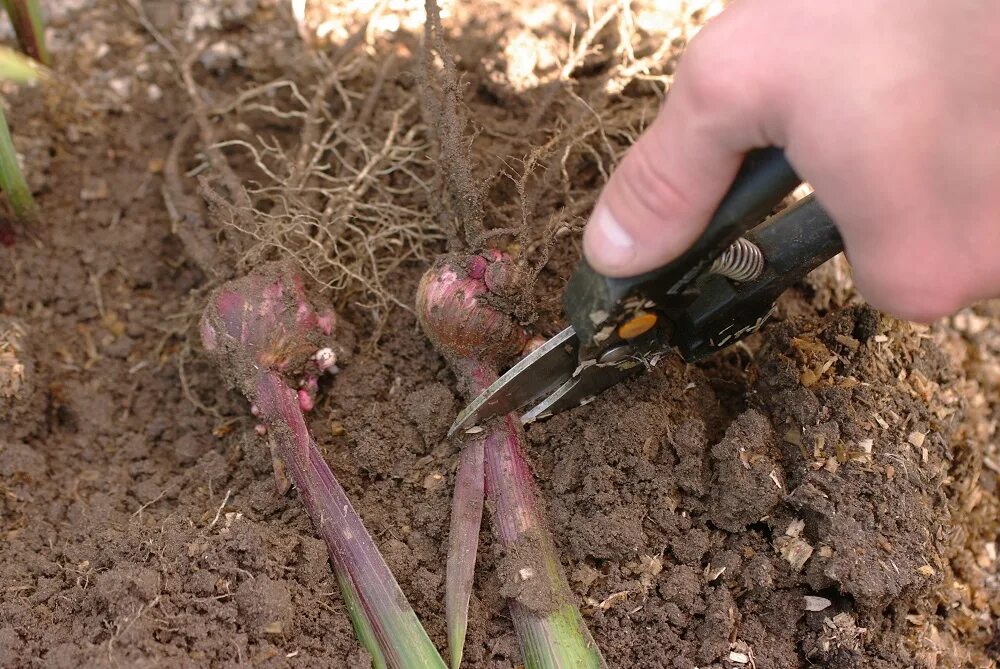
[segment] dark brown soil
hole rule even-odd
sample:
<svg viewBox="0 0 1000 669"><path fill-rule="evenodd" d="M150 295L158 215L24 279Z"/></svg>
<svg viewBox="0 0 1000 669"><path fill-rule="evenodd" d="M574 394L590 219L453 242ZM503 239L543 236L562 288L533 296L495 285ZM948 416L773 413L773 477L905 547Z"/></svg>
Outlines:
<svg viewBox="0 0 1000 669"><path fill-rule="evenodd" d="M4 225L0 329L16 319L25 334L15 355L29 373L17 394L0 396L0 667L366 667L371 662L356 642L321 542L296 496L276 494L270 454L241 398L228 390L196 344L191 325L218 278L236 273L236 259L205 272L205 257L240 258L250 245L203 209L195 174L231 198L194 134L183 146L180 184L202 219L175 217L164 203L164 161L192 108L167 51L138 21L129 1L52 2L53 45L62 85L10 92L8 114L44 216L36 228ZM776 318L750 341L696 367L665 359L655 371L528 430L529 452L571 585L610 667L994 667L1000 650L1000 487L1000 305L988 303L928 328L900 323L857 305L842 261L820 270L782 299ZM472 3L452 10L446 22L456 57L473 175L484 182L484 229L531 223L495 240L539 272L524 319L546 337L560 327L559 293L580 251L575 231L630 134L652 114L683 43L683 29L645 78L624 71L613 18L562 82L542 56L568 47L572 22L589 25L584 5ZM403 307L377 315L353 297L340 311L359 333L355 356L328 385L310 419L313 433L435 643L445 651L443 589L450 492L459 447L443 437L462 401L454 378ZM145 1L150 26L186 54L202 38L238 49L216 48L192 70L213 106L251 85L311 75L286 2ZM485 527L466 652L466 667L517 667L521 662ZM418 40L406 27L363 46L371 58L395 52L387 96L418 95ZM298 137L260 111L212 117L218 137ZM393 270L391 292L408 305L425 264L414 259ZM508 56L516 39L540 53L534 70L517 69ZM446 228L455 208L422 195ZM233 157L234 168L247 182L262 175ZM417 176L448 185L430 161ZM694 26L702 17L677 10L677 25Z"/></svg>

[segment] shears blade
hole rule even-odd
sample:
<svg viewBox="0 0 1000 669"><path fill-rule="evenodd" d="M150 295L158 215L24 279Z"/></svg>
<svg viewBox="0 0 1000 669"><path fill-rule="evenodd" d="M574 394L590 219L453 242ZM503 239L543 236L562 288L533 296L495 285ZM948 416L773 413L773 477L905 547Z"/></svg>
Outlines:
<svg viewBox="0 0 1000 669"><path fill-rule="evenodd" d="M578 368L571 377L525 413L521 418L522 424L527 424L556 413L579 406L586 405L595 399L600 393L623 380L632 376L646 368L655 365L659 358L655 356L649 363L639 356L631 356L613 363L601 364L593 363L588 366L586 362Z"/></svg>
<svg viewBox="0 0 1000 669"><path fill-rule="evenodd" d="M573 327L567 327L524 358L478 395L459 415L448 432L449 437L459 431L473 427L490 418L515 411L526 405L546 396L570 380L579 365L577 355L579 342Z"/></svg>
<svg viewBox="0 0 1000 669"><path fill-rule="evenodd" d="M531 405L520 418L523 425L552 414L588 403L604 390L645 369L656 365L661 355L657 353L643 355L633 351L633 346L623 345L606 350L598 360L590 359L581 362L578 358L579 341L573 328L569 326L519 362L481 393L461 412L449 431L449 437L461 430L467 430L491 418L518 410Z"/></svg>

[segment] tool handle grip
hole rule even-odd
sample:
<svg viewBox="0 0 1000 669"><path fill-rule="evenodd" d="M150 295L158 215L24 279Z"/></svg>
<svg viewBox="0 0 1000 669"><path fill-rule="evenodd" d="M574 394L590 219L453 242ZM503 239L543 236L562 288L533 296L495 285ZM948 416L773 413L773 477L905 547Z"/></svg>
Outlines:
<svg viewBox="0 0 1000 669"><path fill-rule="evenodd" d="M593 344L593 335L622 315L622 302L630 296L638 295L664 305L680 297L695 279L734 241L765 218L801 181L787 161L782 150L773 147L750 152L739 173L702 234L687 251L667 265L637 276L624 278L604 277L591 268L585 259L581 260L564 293L564 309L583 345Z"/></svg>
<svg viewBox="0 0 1000 669"><path fill-rule="evenodd" d="M818 266L844 249L842 239L830 216L812 195L790 207L754 231L748 238L756 244L766 259L765 271L753 281L736 285L721 276L709 276L702 286L698 298L689 305L673 336L673 342L687 360L694 361L731 344L756 331L768 316L775 301L788 288Z"/></svg>

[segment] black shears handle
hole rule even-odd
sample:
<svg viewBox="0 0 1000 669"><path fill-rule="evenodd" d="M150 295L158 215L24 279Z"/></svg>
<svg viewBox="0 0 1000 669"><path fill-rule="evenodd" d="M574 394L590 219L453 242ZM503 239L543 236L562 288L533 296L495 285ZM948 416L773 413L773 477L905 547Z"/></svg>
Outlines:
<svg viewBox="0 0 1000 669"><path fill-rule="evenodd" d="M588 357L622 340L614 333L627 331L621 327L640 310L655 313L670 323L655 329L691 361L732 343L756 330L767 316L775 300L785 289L843 248L841 238L829 216L813 197L806 198L764 224L759 224L802 182L778 148L767 148L750 153L733 183L701 236L684 254L662 267L634 277L614 278L599 275L583 259L571 278L564 293L564 309L579 338L581 357ZM707 272L714 261L738 239L745 236L756 244L765 258L764 273L750 281L738 282Z"/></svg>

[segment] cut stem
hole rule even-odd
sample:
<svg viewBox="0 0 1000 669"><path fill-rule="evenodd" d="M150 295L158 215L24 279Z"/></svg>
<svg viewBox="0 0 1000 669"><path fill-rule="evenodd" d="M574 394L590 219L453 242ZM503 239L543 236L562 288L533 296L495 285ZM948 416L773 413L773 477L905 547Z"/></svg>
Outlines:
<svg viewBox="0 0 1000 669"><path fill-rule="evenodd" d="M21 170L16 152L2 107L0 107L0 188L5 193L17 217L22 221L31 222L37 218L37 209L33 197Z"/></svg>
<svg viewBox="0 0 1000 669"><path fill-rule="evenodd" d="M517 414L509 414L489 430L485 446L486 495L490 503L494 534L506 552L507 565L505 586L518 594L508 602L526 667L530 669L604 667L603 659L575 604L552 538L546 526L538 501L538 490L523 451L524 434Z"/></svg>
<svg viewBox="0 0 1000 669"><path fill-rule="evenodd" d="M24 52L44 65L48 66L52 64L51 56L46 46L44 33L45 29L40 7L38 0L3 0L3 5L9 16L21 47Z"/></svg>

